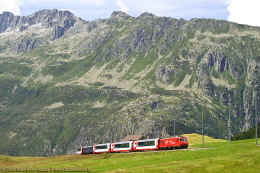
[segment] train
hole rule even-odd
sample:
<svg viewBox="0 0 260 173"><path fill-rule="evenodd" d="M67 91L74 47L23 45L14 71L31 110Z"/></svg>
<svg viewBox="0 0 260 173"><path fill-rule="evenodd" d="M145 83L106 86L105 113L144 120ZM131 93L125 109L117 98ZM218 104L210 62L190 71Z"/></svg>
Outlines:
<svg viewBox="0 0 260 173"><path fill-rule="evenodd" d="M188 148L189 143L187 138L182 136L177 137L163 138L147 139L143 140L127 141L111 143L97 144L92 145L94 146L83 146L79 149L78 154L93 154L110 153L131 152L153 151L156 150L166 150L181 149Z"/></svg>

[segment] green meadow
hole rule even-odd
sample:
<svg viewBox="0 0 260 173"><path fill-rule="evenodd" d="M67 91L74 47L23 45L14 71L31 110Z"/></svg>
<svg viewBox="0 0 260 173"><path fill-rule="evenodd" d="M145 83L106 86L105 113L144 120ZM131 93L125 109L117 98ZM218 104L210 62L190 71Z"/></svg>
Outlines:
<svg viewBox="0 0 260 173"><path fill-rule="evenodd" d="M259 173L260 169L260 146L256 146L254 140L243 140L241 141L233 141L231 144L227 142L212 142L206 143L205 148L200 148L199 144L192 145L190 150L178 150L154 152L123 153L117 154L84 155L69 155L50 157L20 157L0 156L0 168L31 168L35 169L52 168L60 169L65 168L89 168L89 172L98 173L102 172L111 173L146 173L159 173L157 172L166 173L176 172L181 173L255 173Z"/></svg>

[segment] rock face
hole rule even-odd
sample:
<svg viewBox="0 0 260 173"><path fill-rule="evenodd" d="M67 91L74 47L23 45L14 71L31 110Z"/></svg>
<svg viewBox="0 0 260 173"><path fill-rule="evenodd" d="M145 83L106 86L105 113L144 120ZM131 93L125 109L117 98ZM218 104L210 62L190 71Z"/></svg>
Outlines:
<svg viewBox="0 0 260 173"><path fill-rule="evenodd" d="M31 51L31 50L35 48L39 45L39 41L37 40L33 40L29 38L24 38L19 42L18 42L14 50L14 51L18 53Z"/></svg>
<svg viewBox="0 0 260 173"><path fill-rule="evenodd" d="M88 22L76 17L68 11L48 10L42 10L29 16L17 16L7 12L0 14L0 134L0 154L25 155L48 155L68 153L73 153L80 145L118 141L128 136L141 136L145 138L153 138L162 136L173 135L174 123L177 134L201 132L201 113L205 115L206 133L211 136L222 138L227 137L227 124L229 108L231 114L233 134L253 127L255 122L255 116L259 111L254 107L260 103L260 57L260 28L235 24L224 21L205 19L193 19L189 21L157 16L149 13L144 13L136 18L122 12L114 12L110 18ZM52 106L61 102L63 106Z"/></svg>
<svg viewBox="0 0 260 173"><path fill-rule="evenodd" d="M65 28L64 28L60 26L56 26L53 28L52 35L52 39L54 40L59 38L63 36L65 32Z"/></svg>
<svg viewBox="0 0 260 173"><path fill-rule="evenodd" d="M3 12L0 16L0 24L1 22L0 28L0 32L2 32L6 31L6 30L11 24L14 19L14 15L12 13L8 12Z"/></svg>
<svg viewBox="0 0 260 173"><path fill-rule="evenodd" d="M114 19L119 19L126 20L133 17L131 17L131 16L121 11L114 11L111 15L111 17L109 18Z"/></svg>

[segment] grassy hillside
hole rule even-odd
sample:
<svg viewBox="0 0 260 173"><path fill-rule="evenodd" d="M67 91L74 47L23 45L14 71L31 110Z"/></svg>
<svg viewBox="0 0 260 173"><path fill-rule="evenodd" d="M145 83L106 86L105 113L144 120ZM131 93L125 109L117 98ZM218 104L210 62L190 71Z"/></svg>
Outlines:
<svg viewBox="0 0 260 173"><path fill-rule="evenodd" d="M187 137L189 142L189 144L190 146L197 145L201 144L202 138L202 136L198 134L194 133L192 134L184 134L183 136ZM211 137L205 135L204 137L205 143L209 143L220 142L224 142L227 140L219 139L218 139Z"/></svg>
<svg viewBox="0 0 260 173"><path fill-rule="evenodd" d="M184 150L170 151L154 152L136 153L108 154L92 155L88 156L74 155L59 156L47 158L17 157L0 156L0 167L3 168L7 167L24 168L89 168L90 172L95 173L103 172L110 173L128 173L132 172L136 173L153 172L161 172L168 173L172 172L189 173L195 173L199 172L208 173L206 172L215 173L221 173L225 172L230 173L258 173L260 168L260 147L255 145L253 140L243 140L234 142L231 144L224 142L219 142L207 143L207 149L200 149L193 146L194 150Z"/></svg>

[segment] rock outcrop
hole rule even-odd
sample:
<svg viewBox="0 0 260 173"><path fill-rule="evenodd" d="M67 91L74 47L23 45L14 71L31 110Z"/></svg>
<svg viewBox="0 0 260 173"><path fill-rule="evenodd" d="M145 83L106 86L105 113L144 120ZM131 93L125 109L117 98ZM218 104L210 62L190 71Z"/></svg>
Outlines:
<svg viewBox="0 0 260 173"><path fill-rule="evenodd" d="M79 19L72 14L71 12L67 11L59 11L55 9L53 10L42 10L33 14L29 16L16 16L13 14L9 12L3 12L0 16L0 32L10 31L14 30L15 31L23 31L27 28L31 26L36 24L40 24L44 27L54 27L58 26L62 27L66 30L67 30L73 26L76 22Z"/></svg>

